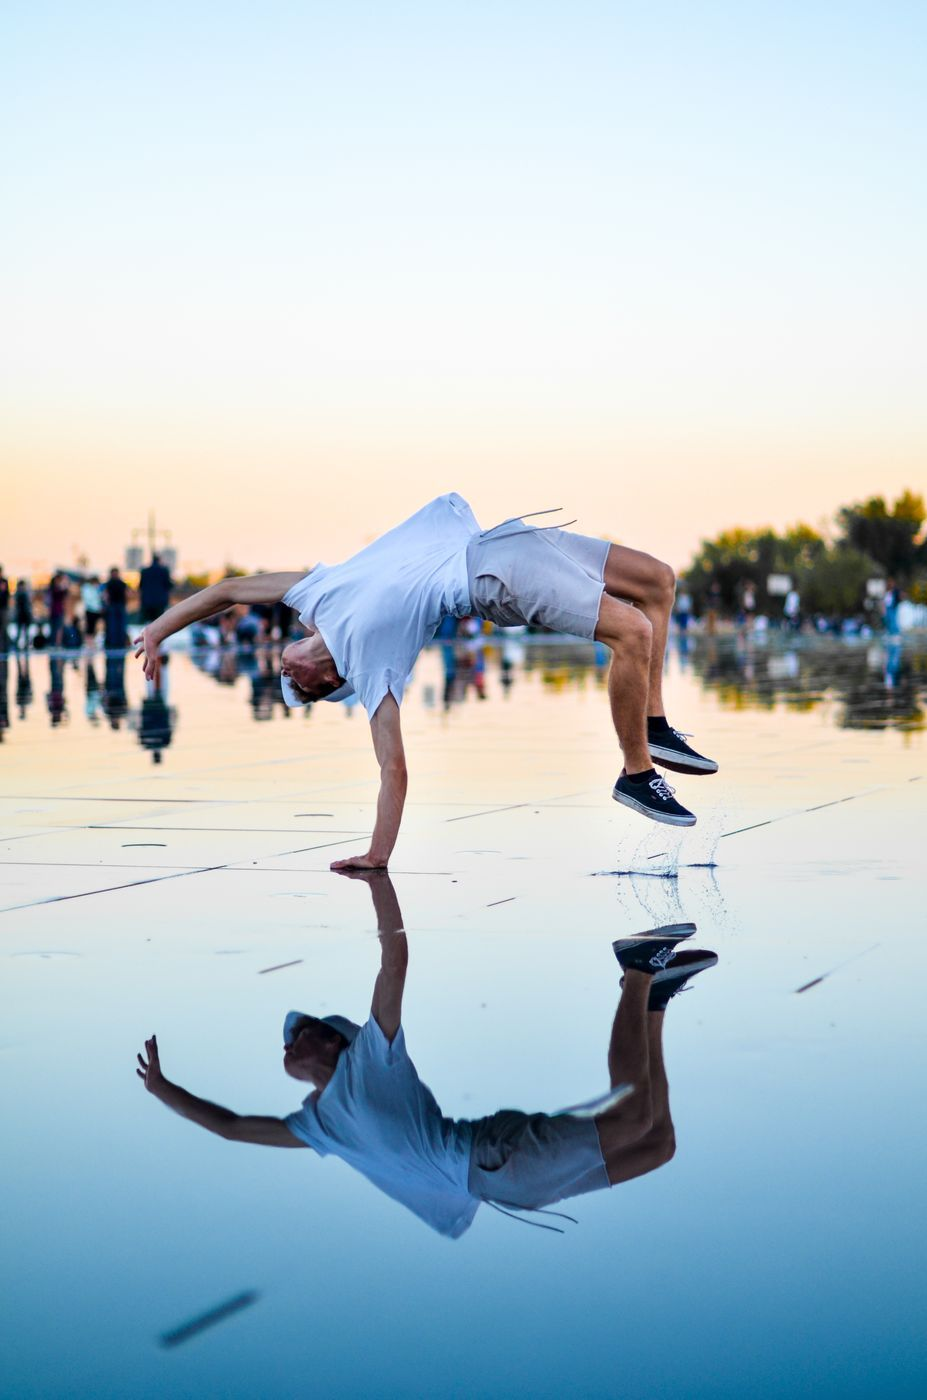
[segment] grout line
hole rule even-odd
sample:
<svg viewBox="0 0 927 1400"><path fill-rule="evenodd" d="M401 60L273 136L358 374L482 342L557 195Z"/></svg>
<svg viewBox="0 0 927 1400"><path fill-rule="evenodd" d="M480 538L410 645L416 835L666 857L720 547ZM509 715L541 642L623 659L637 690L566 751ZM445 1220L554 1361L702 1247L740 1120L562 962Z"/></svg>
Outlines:
<svg viewBox="0 0 927 1400"><path fill-rule="evenodd" d="M62 828L55 828L62 831L93 830L109 830L118 832L137 831L164 831L216 833L268 834L340 834L350 836L366 836L370 833L365 829L326 829L274 828L205 827L143 826L131 826L120 823L90 824L86 826Z"/></svg>
<svg viewBox="0 0 927 1400"><path fill-rule="evenodd" d="M765 826L849 802L879 792L887 790L887 785L882 785L861 792L776 817L769 818L757 823L722 834L718 838L718 840Z"/></svg>
<svg viewBox="0 0 927 1400"><path fill-rule="evenodd" d="M224 869L222 865L197 868L192 870L176 871L166 875L128 882L114 886L75 893L48 897L0 909L0 913L16 912L24 909L89 897L100 894L122 890L175 879L184 878L194 874L207 873Z"/></svg>
<svg viewBox="0 0 927 1400"><path fill-rule="evenodd" d="M72 868L105 870L110 869L171 869L181 872L195 872L202 867L172 864L168 865L153 865L129 861L122 863L83 861L79 862L0 860L0 866L21 867L34 867L47 869Z"/></svg>
<svg viewBox="0 0 927 1400"><path fill-rule="evenodd" d="M521 809L533 805L530 803L519 803L494 808L445 819L446 823L459 822L459 821L506 811Z"/></svg>

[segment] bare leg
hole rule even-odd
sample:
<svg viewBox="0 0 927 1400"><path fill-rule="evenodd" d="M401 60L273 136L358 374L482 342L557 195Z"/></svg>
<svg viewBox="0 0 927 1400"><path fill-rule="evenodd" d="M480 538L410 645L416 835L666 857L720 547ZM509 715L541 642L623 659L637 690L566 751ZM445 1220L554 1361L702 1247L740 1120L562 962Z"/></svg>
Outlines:
<svg viewBox="0 0 927 1400"><path fill-rule="evenodd" d="M646 725L649 678L651 667L652 629L645 615L627 604L603 594L596 633L596 638L610 647L612 655L608 678L608 690L613 723L624 755L626 771L631 774L642 773L652 767Z"/></svg>
<svg viewBox="0 0 927 1400"><path fill-rule="evenodd" d="M640 1026L637 1010L640 1003L639 980L644 983L644 1008L651 983L646 974L629 972L625 976L625 985L613 1028L609 1051L609 1070L613 1084L629 1080L639 1083L634 1077L642 1060L646 1060L646 1094L630 1096L608 1113L601 1115L596 1123L609 1182L612 1186L645 1174L668 1162L675 1154L675 1138L669 1105L669 1094L662 1048L664 1013L644 1011L645 1026ZM628 1118L623 1124L619 1116L624 1106L629 1106ZM634 997L625 1016L625 1001L630 994Z"/></svg>
<svg viewBox="0 0 927 1400"><path fill-rule="evenodd" d="M646 708L647 716L663 716L662 675L670 619L675 593L675 576L670 566L644 553L621 546L611 545L607 555L604 578L606 593L614 598L628 600L646 616L652 627L652 640Z"/></svg>
<svg viewBox="0 0 927 1400"><path fill-rule="evenodd" d="M650 975L632 970L625 973L624 984L613 1024L608 1054L608 1066L611 1086L629 1082L634 1085L634 1091L611 1109L596 1118L596 1125L606 1166L650 1131L652 1124L649 1057L647 1026L647 1004L651 982Z"/></svg>

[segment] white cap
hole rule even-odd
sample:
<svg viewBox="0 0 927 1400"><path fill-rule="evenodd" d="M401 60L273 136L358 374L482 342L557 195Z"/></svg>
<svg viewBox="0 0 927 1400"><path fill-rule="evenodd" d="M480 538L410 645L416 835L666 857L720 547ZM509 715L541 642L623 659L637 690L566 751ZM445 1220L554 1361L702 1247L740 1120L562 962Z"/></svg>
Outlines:
<svg viewBox="0 0 927 1400"><path fill-rule="evenodd" d="M341 1034L351 1044L361 1029L360 1025L345 1017L336 1014L315 1019L319 1019ZM292 1010L285 1018L283 1032L284 1045L288 1047L292 1042L294 1029L298 1022L306 1018L308 1014Z"/></svg>
<svg viewBox="0 0 927 1400"><path fill-rule="evenodd" d="M311 702L298 697L291 681L287 676L281 674L281 689L285 703L290 708L300 708ZM342 686L332 693L321 698L327 701L336 702L341 701L353 695L355 691L349 682L345 682Z"/></svg>

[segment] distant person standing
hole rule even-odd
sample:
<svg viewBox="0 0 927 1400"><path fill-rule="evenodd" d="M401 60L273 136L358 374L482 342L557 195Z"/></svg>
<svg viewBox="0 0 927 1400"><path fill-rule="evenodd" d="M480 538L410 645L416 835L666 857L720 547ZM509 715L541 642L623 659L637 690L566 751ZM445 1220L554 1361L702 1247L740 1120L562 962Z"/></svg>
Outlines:
<svg viewBox="0 0 927 1400"><path fill-rule="evenodd" d="M48 590L48 613L50 628L49 644L53 647L62 646L65 624L65 608L70 595L70 582L63 571L57 570L52 576Z"/></svg>
<svg viewBox="0 0 927 1400"><path fill-rule="evenodd" d="M84 634L87 641L95 640L98 626L103 616L104 604L99 576L95 574L84 581L81 587L81 598L84 614Z"/></svg>
<svg viewBox="0 0 927 1400"><path fill-rule="evenodd" d="M901 598L901 593L893 578L889 577L886 582L886 587L883 599L882 610L883 622L887 633L891 636L898 636L900 632L898 617L898 609Z"/></svg>
<svg viewBox="0 0 927 1400"><path fill-rule="evenodd" d="M756 595L754 585L750 580L743 585L741 600L742 624L746 630L752 629L756 607Z"/></svg>
<svg viewBox="0 0 927 1400"><path fill-rule="evenodd" d="M169 570L161 561L159 555L154 553L149 565L140 572L140 597L143 623L148 624L162 615L170 605L170 596L173 584Z"/></svg>
<svg viewBox="0 0 927 1400"><path fill-rule="evenodd" d="M107 650L125 650L127 643L127 610L128 588L117 567L113 566L102 591L105 602L105 631L104 642Z"/></svg>
<svg viewBox="0 0 927 1400"><path fill-rule="evenodd" d="M5 575L2 564L0 567L0 654L5 654L8 649L9 641L8 630L10 598L11 594L9 581Z"/></svg>
<svg viewBox="0 0 927 1400"><path fill-rule="evenodd" d="M14 598L14 611L15 643L18 650L27 649L29 645L33 620L32 594L28 580L20 578L17 583Z"/></svg>
<svg viewBox="0 0 927 1400"><path fill-rule="evenodd" d="M798 631L800 627L801 615L800 610L801 606L799 593L795 588L791 588L786 596L784 606L784 613L787 625L791 630Z"/></svg>
<svg viewBox="0 0 927 1400"><path fill-rule="evenodd" d="M675 605L676 622L681 633L686 633L690 624L692 612L692 599L687 589L683 588L677 595Z"/></svg>

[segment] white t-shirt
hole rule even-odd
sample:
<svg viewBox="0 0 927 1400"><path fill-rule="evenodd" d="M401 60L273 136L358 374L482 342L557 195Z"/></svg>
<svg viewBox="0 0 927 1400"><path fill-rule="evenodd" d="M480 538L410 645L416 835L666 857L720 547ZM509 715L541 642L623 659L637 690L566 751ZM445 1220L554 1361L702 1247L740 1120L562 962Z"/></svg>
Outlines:
<svg viewBox="0 0 927 1400"><path fill-rule="evenodd" d="M436 499L351 558L335 566L318 565L286 593L283 602L298 611L301 622L319 632L337 668L364 705L370 719L388 692L400 703L416 659L445 616L467 616L471 610L466 559L467 545L480 528L468 503L454 492Z"/></svg>
<svg viewBox="0 0 927 1400"><path fill-rule="evenodd" d="M284 1120L293 1134L321 1155L335 1154L441 1234L457 1239L469 1227L481 1203L468 1189L472 1125L444 1117L430 1090L422 1084L407 1052L401 1027L390 1044L372 1016L340 1056L332 1078L322 1091L315 1091L306 1098L301 1109Z"/></svg>

